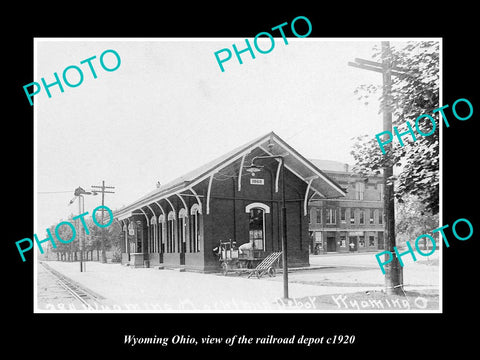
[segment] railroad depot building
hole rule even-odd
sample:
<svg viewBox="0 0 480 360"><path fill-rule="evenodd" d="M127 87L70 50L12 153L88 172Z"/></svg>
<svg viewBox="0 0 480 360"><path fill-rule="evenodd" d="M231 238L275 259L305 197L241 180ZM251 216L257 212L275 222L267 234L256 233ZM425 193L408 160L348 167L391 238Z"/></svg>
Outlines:
<svg viewBox="0 0 480 360"><path fill-rule="evenodd" d="M197 271L218 271L219 262L214 251L221 241L234 241L237 246L252 242L255 249L267 255L272 252L281 251L281 209L283 184L280 161L273 158L259 159L258 164L264 167L253 176L245 170L255 156L283 155L284 165L288 266L308 266L311 247L308 204L317 199L337 199L346 196L345 189L276 135L271 132L244 145L158 188L130 204L114 211L114 216L122 226L122 263L137 266L161 266L181 268Z"/></svg>
<svg viewBox="0 0 480 360"><path fill-rule="evenodd" d="M350 167L346 164L328 160L309 160L343 188L346 189L347 194L344 198L332 199L313 199L309 205L310 212L309 221L309 227L311 239L311 252L315 254L322 254L332 252L355 252L376 251L384 249L383 190L383 175L364 177L357 173L352 172Z"/></svg>

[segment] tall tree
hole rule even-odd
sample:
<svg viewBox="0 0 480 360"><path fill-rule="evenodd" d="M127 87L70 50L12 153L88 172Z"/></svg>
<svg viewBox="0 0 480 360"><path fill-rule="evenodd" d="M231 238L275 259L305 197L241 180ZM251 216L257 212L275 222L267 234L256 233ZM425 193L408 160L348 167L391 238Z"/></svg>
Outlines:
<svg viewBox="0 0 480 360"><path fill-rule="evenodd" d="M428 212L424 203L414 196L410 195L406 195L403 199L404 200L401 204L396 204L395 219L396 226L395 230L397 241L397 245L408 241L412 244L414 243L417 237L423 234L430 234L431 230L437 228L439 225L439 214L433 215ZM418 245L424 248L429 244L425 237L424 240ZM435 238L438 233L437 234L433 234Z"/></svg>
<svg viewBox="0 0 480 360"><path fill-rule="evenodd" d="M102 247L102 236L104 236L105 242L105 250L112 251L115 257L121 256L120 243L121 236L122 230L120 226L117 222L113 222L112 224L105 228L101 228L94 224L93 219L88 219L86 223L90 233L87 237L86 245L89 251L97 250L97 260L99 260L98 252Z"/></svg>
<svg viewBox="0 0 480 360"><path fill-rule="evenodd" d="M391 164L400 167L400 172L395 181L395 197L400 203L407 194L416 195L425 205L425 209L433 214L438 213L439 199L439 129L441 121L438 114L432 114L432 111L439 107L439 42L433 41L408 42L404 47L391 47L391 61L393 66L401 70L400 76L392 76L391 103L387 104L382 95L379 96L381 112L386 106L390 106L393 112L393 126L397 126L400 133L407 131L406 120L414 126L416 118L424 114L428 114L436 118L436 129L431 136L416 136L416 141L407 141L407 135L402 137L404 144L402 148L397 141L389 152L382 154L376 138L369 135L363 135L356 137L351 153L356 161L355 170L366 175L379 174L384 165ZM369 84L360 86L355 91L359 99L368 104L370 98L381 93L381 87ZM424 133L430 133L432 129L431 121L419 121L419 129ZM380 49L374 48L374 59L380 59L381 55Z"/></svg>

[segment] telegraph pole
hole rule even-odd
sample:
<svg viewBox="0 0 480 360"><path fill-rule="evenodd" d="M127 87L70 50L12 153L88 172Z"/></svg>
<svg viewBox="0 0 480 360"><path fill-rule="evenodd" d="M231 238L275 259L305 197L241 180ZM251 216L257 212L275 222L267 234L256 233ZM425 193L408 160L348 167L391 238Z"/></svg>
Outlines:
<svg viewBox="0 0 480 360"><path fill-rule="evenodd" d="M113 189L116 187L110 186L105 186L105 181L103 180L101 186L91 186L93 192L102 193L102 207L104 206L104 199L105 193L114 193L116 192L110 191L105 190L108 189ZM106 256L105 235L105 230L103 227L101 230L101 240L102 258L101 262L106 263L107 261ZM104 213L105 209L103 208L102 208L101 217L101 222L103 225L104 221Z"/></svg>
<svg viewBox="0 0 480 360"><path fill-rule="evenodd" d="M389 160L383 168L384 181L384 192L383 197L384 205L385 233L384 231L385 250L392 252L393 260L385 267L385 285L387 294L403 294L403 270L398 261L394 247L396 246L395 229L394 183L393 178L393 164ZM362 69L381 73L383 77L383 131L388 131L392 134L392 96L391 98L392 75L400 76L404 75L403 70L392 66L390 45L388 41L382 41L382 63L375 62L368 60L356 58L354 62L348 62L348 65ZM386 154L390 154L392 142L385 146Z"/></svg>

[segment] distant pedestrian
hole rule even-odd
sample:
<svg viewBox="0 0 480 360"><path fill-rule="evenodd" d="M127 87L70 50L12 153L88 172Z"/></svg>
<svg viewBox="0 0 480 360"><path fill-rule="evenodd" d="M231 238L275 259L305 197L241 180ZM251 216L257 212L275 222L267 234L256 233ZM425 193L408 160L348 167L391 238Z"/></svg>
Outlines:
<svg viewBox="0 0 480 360"><path fill-rule="evenodd" d="M355 249L355 243L353 242L351 242L349 243L350 251L354 251Z"/></svg>

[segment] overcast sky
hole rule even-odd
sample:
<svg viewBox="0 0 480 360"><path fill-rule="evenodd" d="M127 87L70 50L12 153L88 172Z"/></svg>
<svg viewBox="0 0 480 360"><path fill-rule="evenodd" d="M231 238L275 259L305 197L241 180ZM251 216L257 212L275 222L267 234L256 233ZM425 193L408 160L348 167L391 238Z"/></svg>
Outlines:
<svg viewBox="0 0 480 360"><path fill-rule="evenodd" d="M81 186L87 190L105 180L107 186L115 186L115 194L106 194L106 205L112 209L126 205L155 188L156 181L165 183L255 138L272 131L276 133L305 157L354 163L350 154L352 137L364 134L373 135L383 130L377 100L367 106L357 100L354 91L360 84L381 84L381 74L349 67L347 63L357 57L371 59L372 50L382 39L349 39L288 38L288 46L278 37L272 52L263 55L255 51L256 58L252 59L248 52L242 54L243 64L239 64L234 55L230 61L224 63L225 72L221 72L213 53L223 48L231 48L234 42L240 50L244 48L245 38L207 39L36 39L36 58L35 81L39 82L43 76L48 84L54 81L53 73L57 72L60 77L67 66L76 65L83 69L84 79L80 86L71 88L64 85L64 94L55 86L50 88L53 97L48 98L44 90L35 96L36 128L36 220L34 227L36 234L43 234L47 227L78 213L78 204L67 206L76 187ZM121 65L116 71L106 72L99 65L99 56L107 49L114 49L121 56ZM102 202L100 196L85 199L85 210L90 212ZM87 64L80 65L80 61L97 55L92 62L98 77L93 79ZM116 64L112 54L106 54L105 61L110 68ZM75 71L69 71L70 81L75 82ZM267 50L269 43L259 45Z"/></svg>

